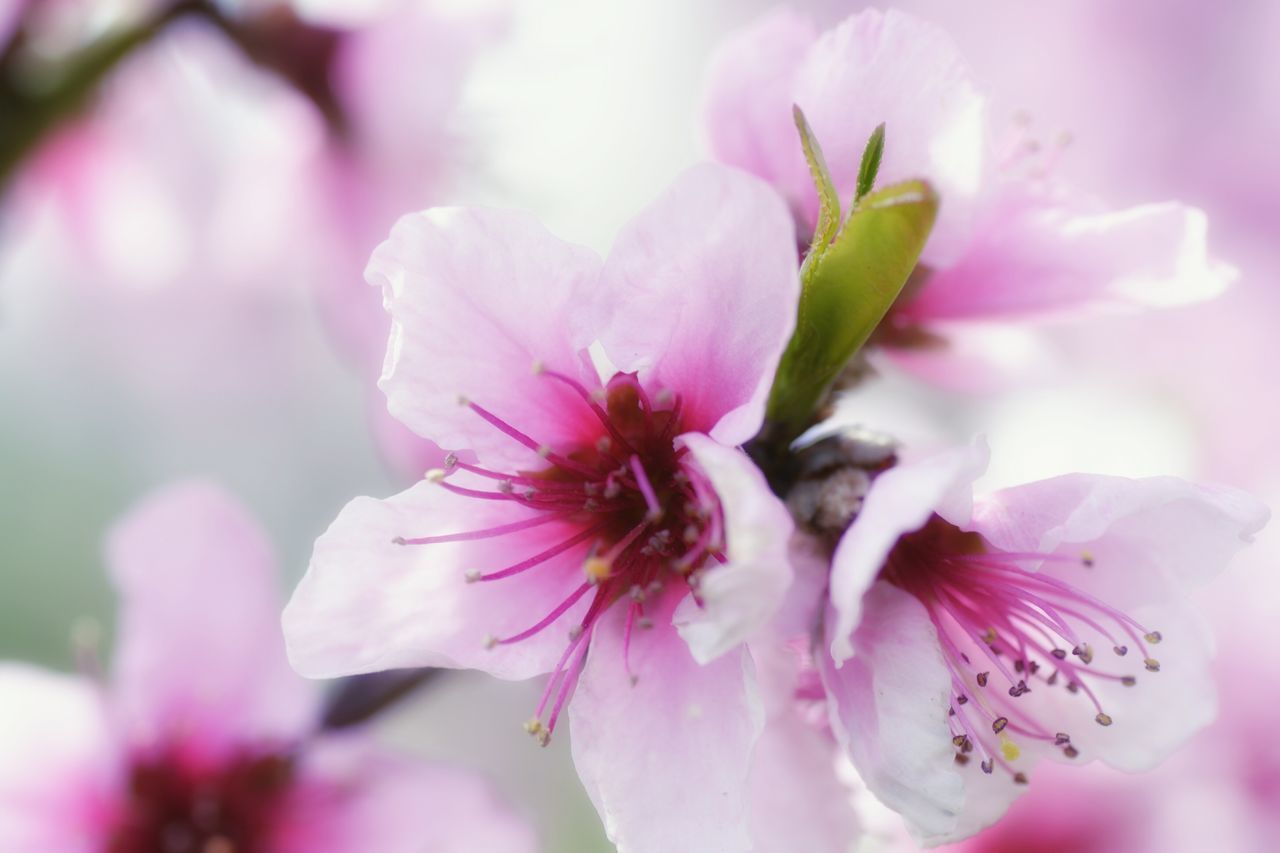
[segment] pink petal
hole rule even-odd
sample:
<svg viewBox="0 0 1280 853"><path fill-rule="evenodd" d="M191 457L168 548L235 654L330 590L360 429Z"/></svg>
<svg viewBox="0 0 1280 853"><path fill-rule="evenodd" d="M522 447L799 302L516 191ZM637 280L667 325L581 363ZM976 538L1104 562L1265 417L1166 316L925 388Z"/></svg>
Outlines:
<svg viewBox="0 0 1280 853"><path fill-rule="evenodd" d="M784 192L799 212L809 213L812 184L791 116L795 100L794 81L805 55L818 36L812 22L786 7L777 7L752 24L729 37L717 50L709 64L704 108L704 128L713 158L759 176Z"/></svg>
<svg viewBox="0 0 1280 853"><path fill-rule="evenodd" d="M788 853L798 849L815 853L848 853L861 829L854 810L853 793L837 772L838 748L825 724L825 715L810 719L795 698L800 675L799 661L793 649L772 640L752 643L752 652L756 665L767 716L766 725L752 757L750 826L755 853Z"/></svg>
<svg viewBox="0 0 1280 853"><path fill-rule="evenodd" d="M600 261L592 251L562 242L525 213L482 209L437 208L402 218L374 253L366 273L369 283L383 286L385 303L394 321L381 383L391 413L420 435L448 449L472 449L490 465L504 463L535 467L536 456L459 403L463 397L490 411L543 444L559 447L580 438L581 421L564 413L588 411L565 385L533 374L536 363L576 377L582 369L579 350L592 342L581 333L582 306L595 288Z"/></svg>
<svg viewBox="0 0 1280 853"><path fill-rule="evenodd" d="M793 525L789 512L770 490L761 472L743 452L725 447L703 435L690 432L679 439L691 451L719 495L725 518L728 563L714 566L701 574L698 586L700 604L688 595L677 608L673 621L697 662L705 664L739 645L769 621L783 603L792 575L788 557L788 544Z"/></svg>
<svg viewBox="0 0 1280 853"><path fill-rule="evenodd" d="M750 826L755 853L790 853L801 850L811 853L845 853L860 833L852 802L852 792L837 776L834 746L828 734L793 714L769 720L756 747L752 764L752 790Z"/></svg>
<svg viewBox="0 0 1280 853"><path fill-rule="evenodd" d="M284 628L291 663L307 677L328 677L402 667L434 666L482 669L502 678L523 679L550 670L566 646L566 632L590 601L585 596L556 624L521 642L486 649L486 638L512 636L536 624L583 582L582 566L589 542L522 573L496 581L466 583L467 572L500 570L546 550L580 531L564 522L553 522L507 535L475 540L418 545L394 543L396 537L414 538L484 530L542 516L511 501L485 501L454 495L441 485L425 481L387 500L359 497L348 504L316 544L311 564L284 611Z"/></svg>
<svg viewBox="0 0 1280 853"><path fill-rule="evenodd" d="M121 785L121 754L106 714L101 691L85 679L62 675L19 664L0 663L0 800L0 849L7 851L56 851L70 853L94 853L102 849L103 837L116 806L117 791Z"/></svg>
<svg viewBox="0 0 1280 853"><path fill-rule="evenodd" d="M961 319L994 319L1121 307L1164 306L1203 300L1218 295L1235 276L1235 270L1209 257L1207 246L1207 220L1202 211L1176 203L1150 204L1118 211L1101 210L1097 205L1020 183L1005 189L982 215L957 262L933 274L917 297L900 310L901 317L921 323Z"/></svg>
<svg viewBox="0 0 1280 853"><path fill-rule="evenodd" d="M960 231L970 198L977 193L982 175L986 143L983 99L975 89L957 47L946 32L922 20L896 11L866 10L851 17L818 39L797 76L795 102L806 112L845 205L852 196L863 150L873 129L882 122L886 125L885 149L877 183L882 186L913 177L931 180L944 202L926 257L938 259L953 231ZM816 195L810 189L806 209L816 216Z"/></svg>
<svg viewBox="0 0 1280 853"><path fill-rule="evenodd" d="M968 519L972 482L986 468L988 453L984 443L970 447L946 452L915 463L900 465L880 475L875 479L857 519L841 539L832 558L830 597L834 610L831 653L838 667L853 654L852 634L862 617L864 593L871 587L894 545L902 534L919 529L936 512L955 523L963 524Z"/></svg>
<svg viewBox="0 0 1280 853"><path fill-rule="evenodd" d="M107 543L108 565L121 597L114 679L118 710L135 738L145 741L189 733L193 748L217 751L248 737L296 737L314 714L314 690L289 670L280 633L276 565L266 534L233 498L212 485L193 482L172 486L148 498L110 532Z"/></svg>
<svg viewBox="0 0 1280 853"><path fill-rule="evenodd" d="M1094 722L1095 708L1081 697L1043 689L1021 698L1034 700L1027 706L1039 719L1052 720L1071 736L1071 743L1081 754L1071 763L1080 763L1096 759L1126 772L1141 772L1151 770L1217 717L1217 692L1211 667L1213 643L1209 631L1193 607L1184 601L1173 601L1166 604L1135 608L1129 614L1162 632L1163 640L1148 650L1160 661L1160 672L1146 673L1139 660L1128 666L1113 665L1106 668L1111 671L1137 672L1137 685L1128 688L1116 682L1097 679L1090 684L1113 723L1103 728ZM1111 654L1108 648L1098 648L1099 658ZM1131 648L1127 661L1133 660L1134 652ZM1056 752L1050 755L1064 761Z"/></svg>
<svg viewBox="0 0 1280 853"><path fill-rule="evenodd" d="M752 437L759 428L774 372L794 325L799 286L793 224L784 204L764 183L736 170L705 164L689 170L620 233L606 263L595 307L598 337L611 360L623 370L645 369L649 380L683 397L684 428L706 433L724 444L738 445Z"/></svg>
<svg viewBox="0 0 1280 853"><path fill-rule="evenodd" d="M405 759L379 748L369 737L359 735L329 736L316 740L305 753L300 792L296 795L273 847L284 853L324 850L339 853L416 853L427 850L437 853L532 853L538 848L532 827L505 804L481 777L463 770Z"/></svg>
<svg viewBox="0 0 1280 853"><path fill-rule="evenodd" d="M951 678L941 653L935 629L923 605L913 596L887 583L877 581L867 592L863 618L852 638L852 656L837 670L832 659L820 654L818 662L826 689L835 732L869 790L889 807L903 815L916 834L927 838L952 832L965 802L964 784L954 762L947 713L950 702Z"/></svg>
<svg viewBox="0 0 1280 853"><path fill-rule="evenodd" d="M1164 601L1186 586L1202 583L1215 575L1266 523L1270 512L1250 495L1226 487L1201 485L1170 477L1134 479L1096 475L1072 474L1000 490L976 502L971 528L983 534L997 548L1010 552L1061 553L1076 556L1086 551L1093 556L1094 570L1087 571L1073 561L1043 565L1039 570L1059 577L1111 605L1124 608Z"/></svg>
<svg viewBox="0 0 1280 853"><path fill-rule="evenodd" d="M655 629L633 641L630 652L631 667L639 679L633 686L623 667L623 608L614 608L600 619L583 675L570 707L573 755L580 777L603 820L606 832L622 853L683 850L746 851L752 848L748 832L748 778L752 749L763 728L763 717L756 691L753 665L745 647L700 667L679 635L654 613Z"/></svg>

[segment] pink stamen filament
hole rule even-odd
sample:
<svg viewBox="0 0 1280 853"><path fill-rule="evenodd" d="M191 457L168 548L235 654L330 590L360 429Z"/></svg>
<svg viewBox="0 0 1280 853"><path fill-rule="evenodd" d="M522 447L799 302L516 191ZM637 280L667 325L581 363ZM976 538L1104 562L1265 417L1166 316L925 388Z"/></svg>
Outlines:
<svg viewBox="0 0 1280 853"><path fill-rule="evenodd" d="M604 528L606 524L601 523L588 528L569 538L535 555L506 568L496 571L479 575L474 578L478 581L493 581L519 574L540 564L599 534Z"/></svg>
<svg viewBox="0 0 1280 853"><path fill-rule="evenodd" d="M631 468L635 475L637 484L648 507L648 515L651 520L655 520L661 517L662 509L655 492L647 476L642 463L638 455L632 455L629 460Z"/></svg>
<svg viewBox="0 0 1280 853"><path fill-rule="evenodd" d="M532 517L526 520L473 531L414 538L402 538L397 540L401 545L423 545L462 541L472 541L501 536L511 533L532 528L565 518L568 513L556 513Z"/></svg>
<svg viewBox="0 0 1280 853"><path fill-rule="evenodd" d="M533 626L517 634L495 641L502 646L522 641L539 633L557 620L592 588L592 583L583 583L545 617Z"/></svg>

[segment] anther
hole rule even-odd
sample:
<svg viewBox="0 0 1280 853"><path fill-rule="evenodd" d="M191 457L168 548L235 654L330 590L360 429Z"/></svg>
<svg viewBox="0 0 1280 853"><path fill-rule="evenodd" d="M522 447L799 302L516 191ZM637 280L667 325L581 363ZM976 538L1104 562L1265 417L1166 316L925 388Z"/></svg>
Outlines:
<svg viewBox="0 0 1280 853"><path fill-rule="evenodd" d="M1013 777L1014 784L1024 785L1028 784L1028 778L1025 773L1021 772L1016 772Z"/></svg>
<svg viewBox="0 0 1280 853"><path fill-rule="evenodd" d="M456 401L459 406L466 407L470 406L470 401L465 395L457 394Z"/></svg>
<svg viewBox="0 0 1280 853"><path fill-rule="evenodd" d="M998 637L996 631L992 628L987 628L982 637L984 643L990 645L995 643Z"/></svg>
<svg viewBox="0 0 1280 853"><path fill-rule="evenodd" d="M956 753L954 757L954 762L959 765L963 766L968 764L970 760L969 756L962 753Z"/></svg>
<svg viewBox="0 0 1280 853"><path fill-rule="evenodd" d="M1062 649L1053 649L1051 653L1053 657L1060 660L1064 660L1067 656L1067 652Z"/></svg>
<svg viewBox="0 0 1280 853"><path fill-rule="evenodd" d="M637 584L633 584L628 591L628 594L631 599L636 602L643 602L646 596L643 588Z"/></svg>
<svg viewBox="0 0 1280 853"><path fill-rule="evenodd" d="M989 775L993 772L994 766L994 759L988 759L983 761L982 761L980 765L983 772Z"/></svg>
<svg viewBox="0 0 1280 853"><path fill-rule="evenodd" d="M391 540L393 544L400 545L402 546L406 544L406 539L401 536L396 536Z"/></svg>
<svg viewBox="0 0 1280 853"><path fill-rule="evenodd" d="M1017 683L1017 685L1010 687L1008 692L1010 696L1016 698L1030 692L1030 689L1024 680Z"/></svg>
<svg viewBox="0 0 1280 853"><path fill-rule="evenodd" d="M969 739L967 735L959 734L952 737L952 744L958 749L961 749Z"/></svg>
<svg viewBox="0 0 1280 853"><path fill-rule="evenodd" d="M1136 678L1133 676L1123 676L1121 679L1122 686L1131 687L1136 685Z"/></svg>
<svg viewBox="0 0 1280 853"><path fill-rule="evenodd" d="M611 439L607 436L602 436L597 439L595 444L597 451L603 454L609 452L611 448Z"/></svg>
<svg viewBox="0 0 1280 853"><path fill-rule="evenodd" d="M1114 653L1118 656L1125 656L1128 650L1127 646L1118 645L1113 648Z"/></svg>
<svg viewBox="0 0 1280 853"><path fill-rule="evenodd" d="M1063 732L1059 732L1055 734L1054 746L1064 746L1070 743L1070 738L1068 734Z"/></svg>
<svg viewBox="0 0 1280 853"><path fill-rule="evenodd" d="M443 462L443 468L447 471L451 471L457 465L458 457L455 452L448 453Z"/></svg>
<svg viewBox="0 0 1280 853"><path fill-rule="evenodd" d="M992 729L994 733L998 734L1006 728L1009 722L1008 718L1002 716L995 719L992 723Z"/></svg>
<svg viewBox="0 0 1280 853"><path fill-rule="evenodd" d="M584 563L584 571L588 579L592 583L597 584L604 581L609 577L611 569L611 563L603 557L597 556L591 556Z"/></svg>
<svg viewBox="0 0 1280 853"><path fill-rule="evenodd" d="M552 449L546 445L540 445L536 451L537 454L540 458L545 459L551 455Z"/></svg>
<svg viewBox="0 0 1280 853"><path fill-rule="evenodd" d="M654 624L650 618L646 617L642 617L636 620L637 627L644 629L651 629Z"/></svg>
<svg viewBox="0 0 1280 853"><path fill-rule="evenodd" d="M1159 631L1153 631L1146 634L1144 638L1146 642L1153 645L1161 643L1162 635Z"/></svg>
<svg viewBox="0 0 1280 853"><path fill-rule="evenodd" d="M968 700L966 695L961 694L957 696L956 700L956 704L963 705L967 704Z"/></svg>
<svg viewBox="0 0 1280 853"><path fill-rule="evenodd" d="M467 571L464 576L465 580L468 584L477 582L481 580L482 575L481 571L474 569Z"/></svg>
<svg viewBox="0 0 1280 853"><path fill-rule="evenodd" d="M1146 658L1144 661L1145 668L1151 672L1156 672L1160 671L1160 665L1159 661L1153 658Z"/></svg>
<svg viewBox="0 0 1280 853"><path fill-rule="evenodd" d="M986 687L989 680L989 672L983 672L977 674L976 678L978 686Z"/></svg>
<svg viewBox="0 0 1280 853"><path fill-rule="evenodd" d="M1086 567L1091 568L1096 564L1092 553L1088 551L1084 551L1081 555L1081 562Z"/></svg>
<svg viewBox="0 0 1280 853"><path fill-rule="evenodd" d="M1106 727L1112 725L1113 721L1109 715L1103 712L1099 712L1095 717L1095 721L1100 725Z"/></svg>
<svg viewBox="0 0 1280 853"><path fill-rule="evenodd" d="M497 637L491 634L485 636L483 643L484 648L488 650L495 648L499 641Z"/></svg>
<svg viewBox="0 0 1280 853"><path fill-rule="evenodd" d="M673 392L669 389L664 388L660 390L655 394L654 399L655 403L661 407L666 407L670 405L674 398Z"/></svg>
<svg viewBox="0 0 1280 853"><path fill-rule="evenodd" d="M433 483L439 483L445 480L447 473L444 469L438 468L428 470L424 475L424 479L428 482Z"/></svg>
<svg viewBox="0 0 1280 853"><path fill-rule="evenodd" d="M498 482L497 487L498 491L506 494L510 494L514 492L514 485L512 481L508 479L505 479Z"/></svg>
<svg viewBox="0 0 1280 853"><path fill-rule="evenodd" d="M1079 756L1079 752L1073 745L1067 745L1063 750L1063 755L1068 758L1073 759Z"/></svg>
<svg viewBox="0 0 1280 853"><path fill-rule="evenodd" d="M1089 643L1081 643L1072 650L1072 654L1078 656L1085 665L1090 664L1093 659L1093 653Z"/></svg>
<svg viewBox="0 0 1280 853"><path fill-rule="evenodd" d="M580 624L571 627L568 633L569 639L571 641L578 639L582 634L584 630L584 626Z"/></svg>
<svg viewBox="0 0 1280 853"><path fill-rule="evenodd" d="M531 373L535 376L540 376L545 370L545 364L540 360L534 360L531 365Z"/></svg>

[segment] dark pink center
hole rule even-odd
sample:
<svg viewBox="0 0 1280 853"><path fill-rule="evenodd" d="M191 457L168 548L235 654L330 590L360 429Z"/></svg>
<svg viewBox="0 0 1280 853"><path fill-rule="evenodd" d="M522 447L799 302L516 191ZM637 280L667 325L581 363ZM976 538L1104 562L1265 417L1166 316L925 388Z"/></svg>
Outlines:
<svg viewBox="0 0 1280 853"><path fill-rule="evenodd" d="M658 595L696 587L698 571L709 563L724 562L723 512L710 482L687 450L675 441L682 431L682 399L665 391L651 396L633 374L615 374L605 387L592 390L565 374L540 368L537 380L571 387L598 425L572 446L549 447L473 401L465 403L478 417L513 440L535 451L547 464L533 471L499 471L450 456L445 469L428 475L456 494L477 500L514 502L539 512L529 519L488 529L429 537L396 539L400 544L417 545L505 536L555 521L567 525L571 533L561 541L508 566L472 570L466 579L484 584L538 569L564 554L582 555L583 582L552 610L532 619L529 628L509 636L489 638L491 647L521 642L556 624L580 600L590 597L586 614L570 629L568 644L526 729L543 743L547 743L585 661L592 633L602 613L615 604L627 607L622 665L631 676L629 652L633 630L652 626L645 611ZM468 488L449 481L450 475L460 471L496 482L493 490ZM579 419L579 412L566 412L566 418Z"/></svg>
<svg viewBox="0 0 1280 853"><path fill-rule="evenodd" d="M129 771L127 797L122 812L105 848L110 853L262 853L268 851L280 808L289 793L294 777L292 760L288 756L273 752L245 752L215 767L196 766L173 753L161 753L136 759Z"/></svg>
<svg viewBox="0 0 1280 853"><path fill-rule="evenodd" d="M1093 643L1106 643L1116 659L1127 656L1132 645L1147 671L1159 671L1159 664L1147 650L1162 639L1126 614L1048 573L1024 568L1032 564L1066 564L1091 572L1093 557L1001 552L976 533L964 532L935 515L922 529L902 537L892 550L881 577L915 596L925 606L934 625L953 680L949 720L958 763L965 764L975 752L985 773L1000 765L1022 784L1027 778L1010 765L1021 752L1014 739L1050 743L1071 758L1078 754L1067 732L1036 718L1019 699L1039 687L1060 687L1093 703L1096 723L1105 727L1113 724L1094 688L1107 680L1132 687L1138 681L1133 674L1114 672L1095 660Z"/></svg>

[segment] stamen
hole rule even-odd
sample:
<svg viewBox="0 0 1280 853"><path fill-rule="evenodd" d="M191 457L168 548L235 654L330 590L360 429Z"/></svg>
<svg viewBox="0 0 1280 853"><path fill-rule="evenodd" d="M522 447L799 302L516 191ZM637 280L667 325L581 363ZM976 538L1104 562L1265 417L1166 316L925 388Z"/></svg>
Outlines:
<svg viewBox="0 0 1280 853"><path fill-rule="evenodd" d="M562 602L540 621L526 630L506 638L496 640L495 643L499 645L507 645L519 642L539 633L562 616L568 610L593 586L589 583L584 583L576 589Z"/></svg>
<svg viewBox="0 0 1280 853"><path fill-rule="evenodd" d="M597 535L604 529L605 525L601 523L588 528L546 550L506 568L496 571L479 575L477 580L484 581L492 581L519 574L544 562Z"/></svg>
<svg viewBox="0 0 1280 853"><path fill-rule="evenodd" d="M662 517L662 509L652 486L645 472L644 468L638 455L631 455L629 462L630 466L636 477L636 481L648 507L648 521L656 521Z"/></svg>
<svg viewBox="0 0 1280 853"><path fill-rule="evenodd" d="M463 541L471 541L502 536L511 533L536 527L564 518L566 513L555 513L535 517L521 521L473 531L414 538L395 537L392 541L399 545L424 545Z"/></svg>

